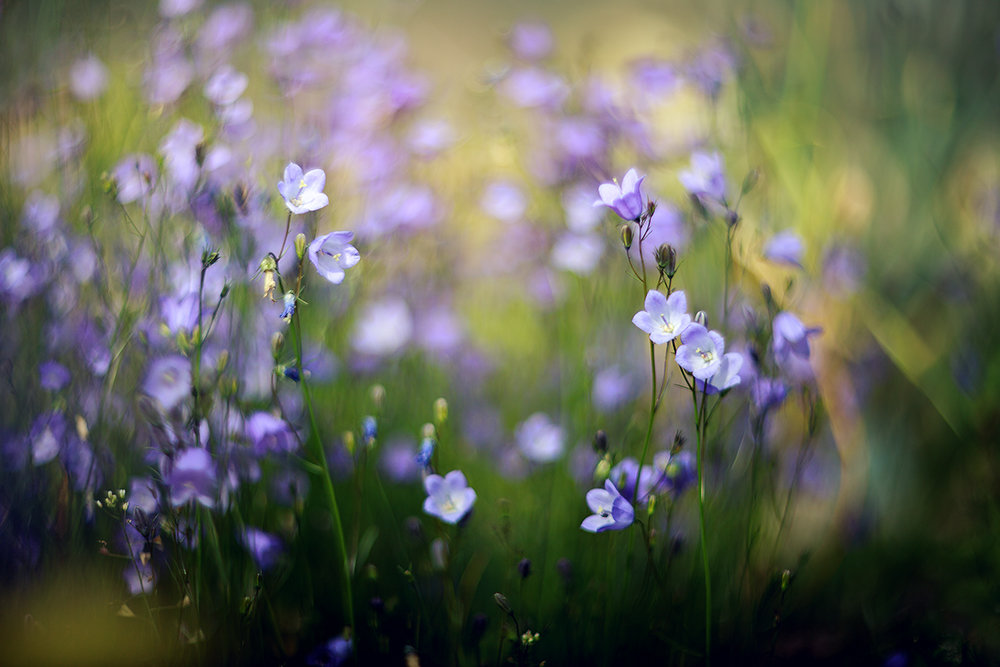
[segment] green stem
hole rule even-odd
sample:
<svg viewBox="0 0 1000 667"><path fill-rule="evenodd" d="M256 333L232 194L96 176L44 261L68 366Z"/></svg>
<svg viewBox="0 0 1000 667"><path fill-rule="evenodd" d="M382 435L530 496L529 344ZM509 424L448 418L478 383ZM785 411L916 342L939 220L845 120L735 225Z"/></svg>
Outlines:
<svg viewBox="0 0 1000 667"><path fill-rule="evenodd" d="M321 469L320 474L323 490L333 519L337 545L341 561L344 589L346 597L346 614L349 626L354 629L353 597L349 563L341 518L327 461L320 437L314 413L313 405L302 363L302 348L301 329L298 308L293 315L292 325L295 332L295 360L304 399L308 413L310 428L310 434L306 442L308 453ZM299 288L301 288L302 266L300 259L299 274Z"/></svg>
<svg viewBox="0 0 1000 667"><path fill-rule="evenodd" d="M704 478L705 456L705 411L706 395L704 391L700 409L698 408L697 393L693 391L695 406L697 450L697 469L699 493L698 497L699 511L699 527L705 583L705 654L706 664L710 663L711 639L711 623L712 619L711 606L711 584L705 516L705 487Z"/></svg>

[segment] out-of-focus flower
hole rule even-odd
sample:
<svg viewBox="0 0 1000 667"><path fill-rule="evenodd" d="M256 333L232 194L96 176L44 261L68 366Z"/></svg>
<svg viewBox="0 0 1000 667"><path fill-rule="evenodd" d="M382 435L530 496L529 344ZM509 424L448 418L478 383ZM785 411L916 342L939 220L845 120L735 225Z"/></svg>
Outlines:
<svg viewBox="0 0 1000 667"><path fill-rule="evenodd" d="M277 184L277 188L284 200L288 209L293 213L300 214L320 209L328 205L329 199L322 191L325 186L326 175L322 169L314 169L304 173L299 165L289 162L284 171L284 179Z"/></svg>
<svg viewBox="0 0 1000 667"><path fill-rule="evenodd" d="M706 381L695 380L697 387L708 394L714 394L733 387L741 382L739 372L743 364L743 357L738 353L725 353L722 358L716 373Z"/></svg>
<svg viewBox="0 0 1000 667"><path fill-rule="evenodd" d="M705 197L716 202L722 202L725 197L726 184L722 156L717 152L709 153L697 151L691 154L690 168L679 173L678 178L686 190L692 195L700 197Z"/></svg>
<svg viewBox="0 0 1000 667"><path fill-rule="evenodd" d="M656 344L667 343L683 333L691 322L691 318L687 311L686 297L684 291L674 291L669 298L664 296L659 290L649 290L645 300L645 310L635 314L632 320L633 324L649 335L651 341Z"/></svg>
<svg viewBox="0 0 1000 667"><path fill-rule="evenodd" d="M193 500L211 509L215 504L215 494L217 481L215 464L209 452L203 448L192 447L185 450L178 455L169 471L165 476L165 481L170 490L170 499L172 506L178 507Z"/></svg>
<svg viewBox="0 0 1000 667"><path fill-rule="evenodd" d="M50 391L58 391L67 385L70 379L70 373L63 365L55 361L48 361L40 364L39 368L40 380L42 387Z"/></svg>
<svg viewBox="0 0 1000 667"><path fill-rule="evenodd" d="M475 491L468 487L465 475L460 471L456 470L448 473L444 477L434 474L428 476L425 480L425 486L428 496L424 503L423 509L426 513L439 518L446 523L455 524L465 516L472 508L477 496Z"/></svg>
<svg viewBox="0 0 1000 667"><path fill-rule="evenodd" d="M351 639L341 636L329 640L313 651L307 659L306 664L312 667L338 667L346 662L350 657L353 650L353 643Z"/></svg>
<svg viewBox="0 0 1000 667"><path fill-rule="evenodd" d="M763 414L782 403L785 399L787 395L787 389L784 383L779 379L775 379L759 376L752 383L750 387L750 396L759 414Z"/></svg>
<svg viewBox="0 0 1000 667"><path fill-rule="evenodd" d="M604 245L601 238L595 234L580 234L569 232L560 236L554 244L551 257L553 265L557 268L575 273L579 275L588 275L595 269L603 253Z"/></svg>
<svg viewBox="0 0 1000 667"><path fill-rule="evenodd" d="M553 45L553 38L549 26L540 22L522 22L517 24L512 28L509 38L509 44L511 49L517 57L530 61L544 58L551 52Z"/></svg>
<svg viewBox="0 0 1000 667"><path fill-rule="evenodd" d="M236 102L246 89L249 81L247 75L236 70L230 64L224 64L209 79L204 88L205 97L218 106L226 106Z"/></svg>
<svg viewBox="0 0 1000 667"><path fill-rule="evenodd" d="M130 595L135 596L151 593L155 587L156 583L156 575L151 562L143 563L137 559L126 566L123 572L123 576L129 589Z"/></svg>
<svg viewBox="0 0 1000 667"><path fill-rule="evenodd" d="M29 438L31 446L32 462L36 466L45 464L52 460L60 453L66 438L67 427L65 418L62 412L48 412L39 416L34 422L30 431Z"/></svg>
<svg viewBox="0 0 1000 667"><path fill-rule="evenodd" d="M681 336L682 344L676 351L676 360L679 366L694 376L697 380L708 380L719 371L724 353L724 338L717 332L708 330L702 325L695 323L691 323L685 329Z"/></svg>
<svg viewBox="0 0 1000 667"><path fill-rule="evenodd" d="M644 211L645 205L640 187L645 177L639 177L633 167L625 174L620 185L616 182L601 184L598 189L600 199L594 202L594 206L606 206L611 209L623 219L629 221L637 221Z"/></svg>
<svg viewBox="0 0 1000 667"><path fill-rule="evenodd" d="M660 473L659 488L664 491L671 492L675 495L679 495L687 487L696 481L697 477L696 463L694 455L689 450L683 450L676 453L666 452L657 453L653 460L653 468Z"/></svg>
<svg viewBox="0 0 1000 667"><path fill-rule="evenodd" d="M120 203L126 204L146 196L151 192L157 181L157 171L155 158L147 154L133 154L122 159L115 167L111 173L117 188L117 197Z"/></svg>
<svg viewBox="0 0 1000 667"><path fill-rule="evenodd" d="M308 255L310 260L321 275L334 284L339 284L344 280L345 270L354 266L360 261L360 252L349 243L353 240L353 233L348 231L334 231L316 238L308 247Z"/></svg>
<svg viewBox="0 0 1000 667"><path fill-rule="evenodd" d="M511 223L521 221L527 208L527 199L521 187L510 181L497 181L488 185L485 189L480 200L480 206L489 215L503 222Z"/></svg>
<svg viewBox="0 0 1000 667"><path fill-rule="evenodd" d="M203 3L203 0L161 0L159 8L161 16L167 18L171 18L184 15L197 8Z"/></svg>
<svg viewBox="0 0 1000 667"><path fill-rule="evenodd" d="M621 494L627 501L632 502L647 503L650 495L654 491L658 481L659 473L653 466L647 465L643 467L640 480L638 461L632 457L627 457L610 469L608 479L615 483Z"/></svg>
<svg viewBox="0 0 1000 667"><path fill-rule="evenodd" d="M632 506L619 492L611 480L607 480L603 489L593 489L587 492L586 499L588 505L594 514L585 518L580 527L585 531L597 533L612 530L622 530L630 526L634 519L634 511Z"/></svg>
<svg viewBox="0 0 1000 667"><path fill-rule="evenodd" d="M283 298L283 310L280 316L281 319L287 323L290 322L295 312L295 305L296 301L294 292L288 290Z"/></svg>
<svg viewBox="0 0 1000 667"><path fill-rule="evenodd" d="M537 463L546 463L556 460L562 455L565 445L565 434L561 427L550 420L548 416L543 413L535 413L515 428L515 438L522 454L528 459Z"/></svg>
<svg viewBox="0 0 1000 667"><path fill-rule="evenodd" d="M273 453L295 451L298 447L298 442L287 423L281 419L267 412L257 412L247 419L245 426L245 432L257 455L262 456Z"/></svg>
<svg viewBox="0 0 1000 667"><path fill-rule="evenodd" d="M168 412L178 406L191 393L191 365L189 360L179 355L172 355L155 360L151 365L143 386L144 393L157 400L163 409Z"/></svg>
<svg viewBox="0 0 1000 667"><path fill-rule="evenodd" d="M240 535L240 539L244 546L250 553L258 567L262 570L267 570L276 565L283 552L283 547L280 539L274 535L253 527L247 527Z"/></svg>
<svg viewBox="0 0 1000 667"><path fill-rule="evenodd" d="M160 153L164 156L164 166L167 173L174 184L184 192L189 192L196 184L200 170L197 157L198 148L204 138L204 131L202 127L182 117L162 142L159 148Z"/></svg>
<svg viewBox="0 0 1000 667"><path fill-rule="evenodd" d="M525 108L543 107L550 108L556 108L563 102L570 92L569 86L562 78L555 74L538 67L531 66L516 69L509 73L503 81L500 87L502 93L516 105Z"/></svg>
<svg viewBox="0 0 1000 667"><path fill-rule="evenodd" d="M790 229L774 235L765 245L763 253L765 258L773 262L802 267L803 243L801 237Z"/></svg>
<svg viewBox="0 0 1000 667"><path fill-rule="evenodd" d="M106 90L108 82L108 71L103 62L92 53L85 57L78 60L71 66L69 74L70 78L69 83L70 91L78 100L85 101L97 98Z"/></svg>
<svg viewBox="0 0 1000 667"><path fill-rule="evenodd" d="M390 298L370 303L366 306L356 323L352 337L352 344L355 350L361 353L376 356L387 356L400 351L409 341L413 333L414 325L409 308L401 298Z"/></svg>
<svg viewBox="0 0 1000 667"><path fill-rule="evenodd" d="M784 311L775 315L772 325L772 349L775 361L786 378L798 382L806 382L812 379L813 373L809 360L810 355L809 338L821 332L821 328L807 328L794 314Z"/></svg>

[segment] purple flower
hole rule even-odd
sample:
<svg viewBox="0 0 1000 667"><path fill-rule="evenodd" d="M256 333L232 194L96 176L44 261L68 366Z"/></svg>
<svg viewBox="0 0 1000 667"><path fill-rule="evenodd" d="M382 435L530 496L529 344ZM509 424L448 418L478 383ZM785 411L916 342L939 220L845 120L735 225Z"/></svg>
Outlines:
<svg viewBox="0 0 1000 667"><path fill-rule="evenodd" d="M63 365L55 361L48 361L40 364L39 369L40 378L42 387L50 391L59 391L67 385L70 379L70 373Z"/></svg>
<svg viewBox="0 0 1000 667"><path fill-rule="evenodd" d="M557 459L563 454L565 436L562 428L550 420L548 416L542 413L535 413L517 427L515 431L515 436L520 450L527 459L537 463L547 463Z"/></svg>
<svg viewBox="0 0 1000 667"><path fill-rule="evenodd" d="M54 459L61 451L66 438L67 427L64 415L60 412L48 412L39 416L34 422L30 431L29 437L31 445L32 461L35 466L42 465Z"/></svg>
<svg viewBox="0 0 1000 667"><path fill-rule="evenodd" d="M531 66L516 69L509 73L501 85L501 92L519 107L526 108L539 107L554 108L559 106L569 94L570 89L567 83L557 75L538 67Z"/></svg>
<svg viewBox="0 0 1000 667"><path fill-rule="evenodd" d="M649 335L651 341L656 344L666 343L681 335L691 322L691 318L687 313L686 297L683 291L676 291L667 298L657 290L649 290L645 300L645 310L636 313L632 320L633 324Z"/></svg>
<svg viewBox="0 0 1000 667"><path fill-rule="evenodd" d="M428 476L425 480L425 488L428 494L423 507L425 512L439 518L446 523L455 524L465 516L472 508L477 496L475 491L467 486L466 478L461 471L456 470L448 473L444 477L434 474Z"/></svg>
<svg viewBox="0 0 1000 667"><path fill-rule="evenodd" d="M313 651L307 659L306 664L312 667L338 667L350 658L353 648L352 640L341 636L331 639Z"/></svg>
<svg viewBox="0 0 1000 667"><path fill-rule="evenodd" d="M634 511L631 505L619 492L611 480L606 480L604 489L593 489L587 492L586 499L588 505L594 514L585 518L580 527L585 531L597 533L612 530L622 530L630 526L634 519Z"/></svg>
<svg viewBox="0 0 1000 667"><path fill-rule="evenodd" d="M766 243L763 253L765 258L773 262L791 265L802 268L801 262L803 251L803 243L801 238L791 230L786 230L775 235Z"/></svg>
<svg viewBox="0 0 1000 667"><path fill-rule="evenodd" d="M679 366L694 376L697 380L708 380L717 373L720 369L724 353L724 340L718 332L707 330L703 325L692 323L686 327L681 336L682 344L676 351L676 360Z"/></svg>
<svg viewBox="0 0 1000 667"><path fill-rule="evenodd" d="M685 189L692 195L703 197L719 202L724 201L726 186L722 157L718 152L708 153L697 151L691 154L690 169L681 171L678 177Z"/></svg>
<svg viewBox="0 0 1000 667"><path fill-rule="evenodd" d="M284 171L284 180L278 182L277 189L285 201L287 207L292 213L299 214L317 210L328 205L329 199L322 191L325 185L326 176L324 171L320 169L314 169L304 173L299 165L289 162Z"/></svg>
<svg viewBox="0 0 1000 667"><path fill-rule="evenodd" d="M638 478L639 470L638 461L632 457L627 457L612 468L609 474L609 480L616 482L622 496L630 502L636 500L637 481L638 479L638 501L645 504L658 481L659 474L653 466L647 465L643 467L641 479Z"/></svg>
<svg viewBox="0 0 1000 667"><path fill-rule="evenodd" d="M552 250L551 261L556 268L573 272L579 275L588 275L595 269L603 253L604 247L603 240L595 234L582 234L567 232L560 236L556 241Z"/></svg>
<svg viewBox="0 0 1000 667"><path fill-rule="evenodd" d="M259 569L268 570L277 563L283 551L281 540L276 536L253 527L247 527L240 535L240 540L250 553Z"/></svg>
<svg viewBox="0 0 1000 667"><path fill-rule="evenodd" d="M256 412L247 420L245 426L245 432L248 440L252 443L255 453L259 456L265 456L270 453L287 452L294 452L298 447L298 443L293 432L285 421L267 412Z"/></svg>
<svg viewBox="0 0 1000 667"><path fill-rule="evenodd" d="M123 572L123 576L132 596L151 593L156 584L156 575L151 562L143 563L139 560L135 560L126 566Z"/></svg>
<svg viewBox="0 0 1000 667"><path fill-rule="evenodd" d="M216 71L207 82L204 88L205 97L218 106L226 106L236 102L246 89L249 81L247 75L237 71L231 65L225 64Z"/></svg>
<svg viewBox="0 0 1000 667"><path fill-rule="evenodd" d="M360 261L360 255L357 249L349 243L353 240L353 233L348 231L335 231L316 238L308 247L308 255L318 272L325 278L335 284L340 284L345 276L345 270L354 266Z"/></svg>
<svg viewBox="0 0 1000 667"><path fill-rule="evenodd" d="M69 84L71 92L78 100L89 101L101 95L107 87L108 81L108 71L104 64L93 53L76 61L70 69L70 80Z"/></svg>
<svg viewBox="0 0 1000 667"><path fill-rule="evenodd" d="M511 50L520 58L531 61L543 58L549 54L553 46L553 37L550 29L545 23L537 22L523 22L517 24L512 28L509 40Z"/></svg>
<svg viewBox="0 0 1000 667"><path fill-rule="evenodd" d="M760 376L751 384L750 391L750 396L758 412L762 414L779 405L784 401L787 395L787 389L784 384L780 379L773 379Z"/></svg>
<svg viewBox="0 0 1000 667"><path fill-rule="evenodd" d="M606 206L610 208L623 219L629 221L638 220L645 208L641 188L642 183L645 177L639 177L633 167L625 175L620 186L617 182L605 183L599 186L600 199L594 202L593 206Z"/></svg>
<svg viewBox="0 0 1000 667"><path fill-rule="evenodd" d="M280 316L281 319L287 323L290 322L295 312L295 305L296 301L294 292L288 291L283 298L283 310Z"/></svg>
<svg viewBox="0 0 1000 667"><path fill-rule="evenodd" d="M733 387L741 382L739 372L743 364L743 357L738 353L725 353L722 358L716 373L705 382L696 379L696 385L700 389L708 394L714 394Z"/></svg>
<svg viewBox="0 0 1000 667"><path fill-rule="evenodd" d="M512 223L521 220L527 208L527 199L520 186L515 183L507 181L496 181L487 186L480 200L480 206L486 213L503 222Z"/></svg>
<svg viewBox="0 0 1000 667"><path fill-rule="evenodd" d="M120 203L127 204L145 196L151 192L157 181L157 171L155 159L147 154L133 154L122 159L115 167L111 173L117 185L117 197Z"/></svg>
<svg viewBox="0 0 1000 667"><path fill-rule="evenodd" d="M193 500L211 509L215 504L215 494L217 481L215 465L210 453L202 448L192 447L181 452L174 461L169 473L165 477L165 481L170 488L170 502L175 508Z"/></svg>
<svg viewBox="0 0 1000 667"><path fill-rule="evenodd" d="M687 450L683 450L674 454L667 452L660 452L654 456L653 467L662 474L659 484L666 491L674 492L675 496L681 494L685 488L697 480L696 463L693 453Z"/></svg>
<svg viewBox="0 0 1000 667"><path fill-rule="evenodd" d="M377 356L388 356L400 351L409 341L414 332L414 322L408 306L402 299L390 297L381 301L369 303L356 322L352 338L352 345L356 351L366 355Z"/></svg>
<svg viewBox="0 0 1000 667"><path fill-rule="evenodd" d="M808 338L820 332L820 328L808 328L792 313L782 311L775 316L773 322L773 335L772 346L776 361L781 365L783 361L792 356L808 359L810 354Z"/></svg>
<svg viewBox="0 0 1000 667"><path fill-rule="evenodd" d="M179 355L172 355L158 359L152 363L143 386L144 393L157 400L165 411L169 412L179 405L191 392L191 366L189 360Z"/></svg>

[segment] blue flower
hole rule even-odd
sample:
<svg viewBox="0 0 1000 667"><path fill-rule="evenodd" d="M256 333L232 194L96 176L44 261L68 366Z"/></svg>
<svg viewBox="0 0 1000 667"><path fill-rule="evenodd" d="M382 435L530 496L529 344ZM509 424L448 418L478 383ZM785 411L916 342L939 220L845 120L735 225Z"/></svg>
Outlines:
<svg viewBox="0 0 1000 667"><path fill-rule="evenodd" d="M277 188L284 200L288 209L293 213L300 214L320 209L328 205L329 199L322 191L325 185L325 172L320 169L314 169L304 173L299 165L289 162L284 171L284 179L277 184Z"/></svg>
<svg viewBox="0 0 1000 667"><path fill-rule="evenodd" d="M612 481L606 480L604 489L593 489L587 492L586 499L588 505L594 514L585 518L580 527L585 531L597 533L612 530L622 530L630 526L634 519L634 511L631 504L620 494Z"/></svg>
<svg viewBox="0 0 1000 667"><path fill-rule="evenodd" d="M280 316L286 323L290 322L295 312L295 304L296 300L293 292L289 291L284 295L283 300L284 308Z"/></svg>
<svg viewBox="0 0 1000 667"><path fill-rule="evenodd" d="M462 472L456 470L448 473L444 477L434 474L428 476L425 480L425 488L428 494L423 507L425 512L439 518L446 523L455 524L465 516L471 509L477 497L476 492L467 486L466 478Z"/></svg>
<svg viewBox="0 0 1000 667"><path fill-rule="evenodd" d="M666 343L682 334L691 322L691 318L687 313L686 297L683 291L676 291L668 298L657 290L650 290L645 300L645 310L636 313L632 320L635 325L643 331L649 334L650 340L656 344Z"/></svg>
<svg viewBox="0 0 1000 667"><path fill-rule="evenodd" d="M308 247L308 255L311 261L322 276L334 284L338 284L342 282L345 276L345 270L354 266L360 261L359 251L349 243L353 238L353 233L348 231L335 231L316 238Z"/></svg>
<svg viewBox="0 0 1000 667"><path fill-rule="evenodd" d="M641 188L644 177L639 177L633 167L625 175L620 185L616 182L600 184L599 189L600 199L594 202L594 207L603 205L609 207L623 219L629 221L634 221L639 219L645 209Z"/></svg>

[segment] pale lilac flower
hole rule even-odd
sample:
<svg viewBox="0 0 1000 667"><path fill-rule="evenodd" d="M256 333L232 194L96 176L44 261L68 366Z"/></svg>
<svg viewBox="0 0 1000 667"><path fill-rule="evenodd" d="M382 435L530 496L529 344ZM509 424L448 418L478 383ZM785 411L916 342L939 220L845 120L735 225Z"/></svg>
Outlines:
<svg viewBox="0 0 1000 667"><path fill-rule="evenodd" d="M423 507L425 512L439 518L446 523L455 524L465 516L472 508L477 496L475 491L468 487L466 479L461 471L456 470L448 473L443 477L435 474L429 475L425 480L425 488L428 494Z"/></svg>
<svg viewBox="0 0 1000 667"><path fill-rule="evenodd" d="M551 52L553 45L553 38L549 26L541 22L522 22L517 24L512 28L509 40L510 47L516 56L525 60L537 60L545 57Z"/></svg>
<svg viewBox="0 0 1000 667"><path fill-rule="evenodd" d="M786 311L782 311L775 316L773 322L773 333L772 348L777 362L781 365L782 361L791 356L796 356L807 360L810 355L808 337L820 332L819 328L808 328L794 315Z"/></svg>
<svg viewBox="0 0 1000 667"><path fill-rule="evenodd" d="M66 420L62 412L48 412L39 416L33 424L29 436L31 446L32 462L35 466L43 465L54 459L60 452L66 439L67 431Z"/></svg>
<svg viewBox="0 0 1000 667"><path fill-rule="evenodd" d="M525 108L541 107L554 108L559 106L569 94L570 89L567 83L559 76L543 69L534 66L515 69L506 76L501 85L501 92L517 106Z"/></svg>
<svg viewBox="0 0 1000 667"><path fill-rule="evenodd" d="M137 596L141 594L150 594L156 585L156 574L152 566L152 562L148 562L144 564L137 559L125 567L123 575L131 596Z"/></svg>
<svg viewBox="0 0 1000 667"><path fill-rule="evenodd" d="M600 197L592 206L606 206L611 209L623 219L629 221L638 220L644 211L645 205L640 187L645 177L639 177L632 167L624 176L620 185L616 182L601 184L598 189Z"/></svg>
<svg viewBox="0 0 1000 667"><path fill-rule="evenodd" d="M453 144L456 138L455 132L450 123L442 119L425 119L415 123L408 133L406 138L408 146L411 152L420 157L425 158L433 157Z"/></svg>
<svg viewBox="0 0 1000 667"><path fill-rule="evenodd" d="M267 570L276 565L283 551L281 540L276 536L253 527L246 527L240 535L240 540L250 553L259 569Z"/></svg>
<svg viewBox="0 0 1000 667"><path fill-rule="evenodd" d="M236 70L229 63L218 68L207 82L204 88L205 97L216 105L226 106L236 102L246 89L249 81L248 76Z"/></svg>
<svg viewBox="0 0 1000 667"><path fill-rule="evenodd" d="M200 168L197 158L197 151L204 139L204 131L202 127L182 117L160 144L159 151L164 157L164 167L173 182L184 192L188 192L193 189L198 179Z"/></svg>
<svg viewBox="0 0 1000 667"><path fill-rule="evenodd" d="M557 239L552 250L551 259L553 266L559 269L573 272L579 275L588 275L596 268L604 250L604 244L601 238L595 234L582 234L567 232Z"/></svg>
<svg viewBox="0 0 1000 667"><path fill-rule="evenodd" d="M595 533L611 530L623 530L632 524L634 519L634 511L632 506L619 492L611 480L606 480L604 489L593 489L587 492L586 499L588 505L594 514L585 518L580 527L586 531Z"/></svg>
<svg viewBox="0 0 1000 667"><path fill-rule="evenodd" d="M191 365L189 360L179 355L172 355L155 360L151 365L143 386L144 393L157 400L163 409L169 413L191 394Z"/></svg>
<svg viewBox="0 0 1000 667"><path fill-rule="evenodd" d="M688 486L694 483L697 478L696 460L691 451L683 450L676 453L666 452L660 452L655 455L653 461L653 468L657 470L660 476L657 486L658 491L672 492L675 496L680 494Z"/></svg>
<svg viewBox="0 0 1000 667"><path fill-rule="evenodd" d="M765 258L773 262L791 265L802 268L803 243L801 237L790 229L774 235L765 245L763 253Z"/></svg>
<svg viewBox="0 0 1000 667"><path fill-rule="evenodd" d="M715 374L706 381L696 380L697 387L709 394L714 394L730 388L740 383L742 378L738 375L743 364L743 357L738 353L725 353Z"/></svg>
<svg viewBox="0 0 1000 667"><path fill-rule="evenodd" d="M277 188L291 213L300 214L317 210L328 205L329 199L322 191L325 185L326 176L324 171L320 169L314 169L304 173L299 165L289 162L284 171L284 179L277 184Z"/></svg>
<svg viewBox="0 0 1000 667"><path fill-rule="evenodd" d="M166 18L171 18L184 15L197 8L202 4L203 0L160 0L159 10L161 15Z"/></svg>
<svg viewBox="0 0 1000 667"><path fill-rule="evenodd" d="M55 361L50 360L42 363L39 367L40 378L42 387L50 391L58 391L65 387L69 382L70 378L70 374L66 367Z"/></svg>
<svg viewBox="0 0 1000 667"><path fill-rule="evenodd" d="M253 414L245 422L245 433L257 456L261 457L274 453L295 451L299 445L294 433L286 422L268 412L261 411Z"/></svg>
<svg viewBox="0 0 1000 667"><path fill-rule="evenodd" d="M480 200L480 206L486 213L503 222L512 223L521 220L527 208L527 198L518 184L506 181L496 181L487 186Z"/></svg>
<svg viewBox="0 0 1000 667"><path fill-rule="evenodd" d="M640 480L639 475L639 467L638 460L632 457L626 457L612 468L609 474L609 480L615 483L621 494L628 502L636 501L636 492L638 486L638 503L646 504L650 495L657 484L660 473L653 466L647 465L643 467Z"/></svg>
<svg viewBox="0 0 1000 667"><path fill-rule="evenodd" d="M185 450L178 455L169 471L165 476L165 482L170 488L170 502L175 508L193 500L210 509L215 505L215 494L217 482L215 464L209 452L203 448L193 447Z"/></svg>
<svg viewBox="0 0 1000 667"><path fill-rule="evenodd" d="M694 376L697 380L708 380L719 371L724 354L724 339L717 331L709 331L702 325L695 323L690 323L685 329L681 336L682 344L676 351L676 360L679 366Z"/></svg>
<svg viewBox="0 0 1000 667"><path fill-rule="evenodd" d="M681 183L690 194L700 197L705 197L718 202L724 201L726 186L722 156L717 152L709 153L697 151L691 154L690 168L680 172L678 176Z"/></svg>
<svg viewBox="0 0 1000 667"><path fill-rule="evenodd" d="M637 384L629 374L623 371L617 366L610 366L595 373L592 388L591 397L594 408L601 412L611 412L622 407L635 397Z"/></svg>
<svg viewBox="0 0 1000 667"><path fill-rule="evenodd" d="M570 230L579 233L583 233L591 231L601 222L602 212L593 206L592 189L588 184L579 183L564 190L561 199L566 219L566 223Z"/></svg>
<svg viewBox="0 0 1000 667"><path fill-rule="evenodd" d="M89 55L76 61L71 67L69 74L70 78L69 84L70 90L77 99L83 101L88 101L100 96L106 90L108 83L108 71L102 61L93 54Z"/></svg>
<svg viewBox="0 0 1000 667"><path fill-rule="evenodd" d="M363 354L378 356L387 356L398 352L408 343L414 332L414 322L407 304L400 298L389 298L370 303L366 306L356 323L352 337L352 343L355 350Z"/></svg>
<svg viewBox="0 0 1000 667"><path fill-rule="evenodd" d="M687 311L686 297L683 291L675 291L667 298L657 290L649 290L645 300L645 310L635 314L632 320L633 324L649 335L651 341L656 344L667 343L683 333L691 323L691 318Z"/></svg>
<svg viewBox="0 0 1000 667"><path fill-rule="evenodd" d="M556 460L562 455L565 445L565 434L561 427L550 420L548 416L543 413L535 413L516 427L515 436L520 452L528 459L537 463L546 463Z"/></svg>
<svg viewBox="0 0 1000 667"><path fill-rule="evenodd" d="M112 176L117 186L117 197L120 203L126 204L146 196L151 192L157 181L157 173L156 160L148 154L132 154L122 159L112 170Z"/></svg>

